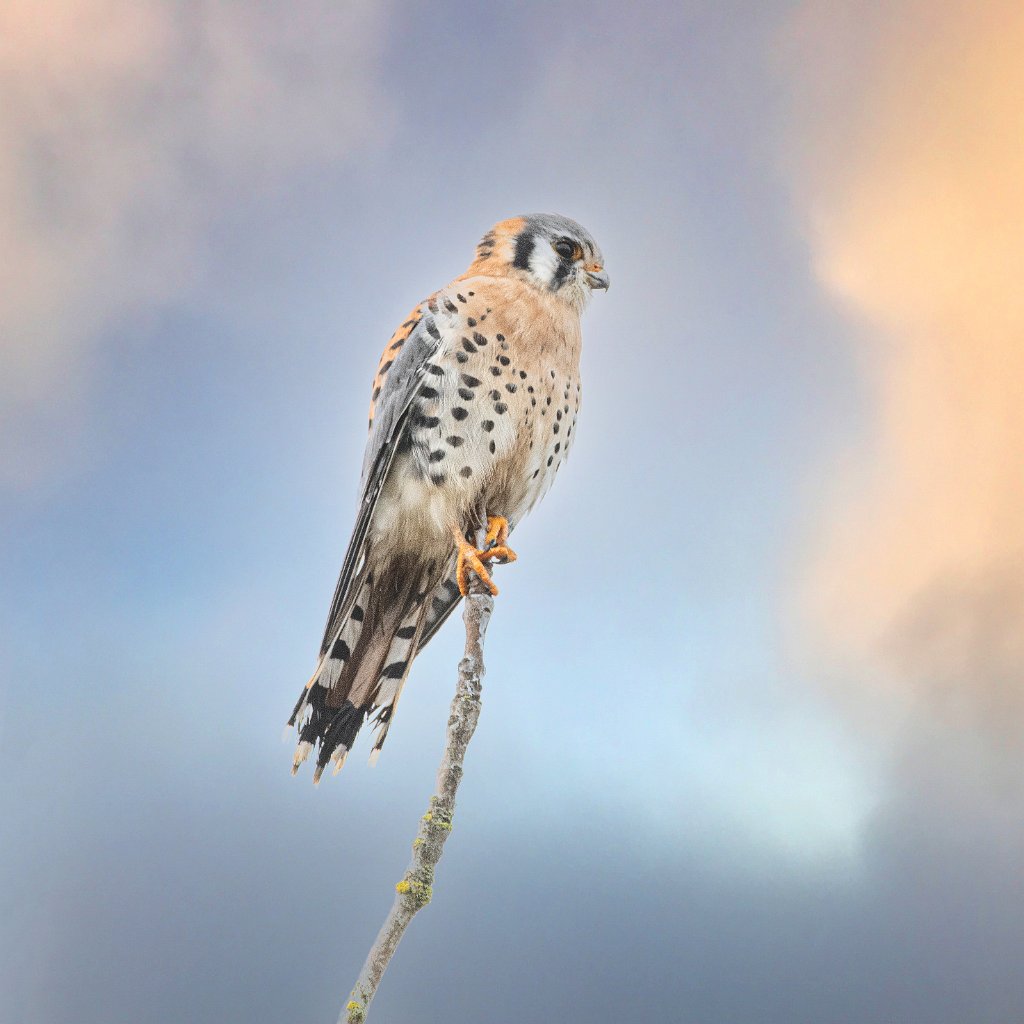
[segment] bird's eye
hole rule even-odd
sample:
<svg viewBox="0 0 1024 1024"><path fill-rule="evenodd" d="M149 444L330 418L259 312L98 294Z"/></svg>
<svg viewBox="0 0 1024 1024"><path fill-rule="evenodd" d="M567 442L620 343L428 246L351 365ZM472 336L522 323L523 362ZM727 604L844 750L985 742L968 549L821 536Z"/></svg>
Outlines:
<svg viewBox="0 0 1024 1024"><path fill-rule="evenodd" d="M578 246L570 238L561 238L553 246L556 252L562 259L569 260L577 259L582 253Z"/></svg>

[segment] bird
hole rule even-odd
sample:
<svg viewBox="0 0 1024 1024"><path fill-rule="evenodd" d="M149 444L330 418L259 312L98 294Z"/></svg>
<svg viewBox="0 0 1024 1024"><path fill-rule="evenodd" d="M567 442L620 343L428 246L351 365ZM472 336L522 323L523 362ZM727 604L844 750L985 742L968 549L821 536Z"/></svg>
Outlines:
<svg viewBox="0 0 1024 1024"><path fill-rule="evenodd" d="M292 773L316 750L315 784L330 762L340 771L362 725L370 719L375 727L371 764L380 753L413 661L469 590L472 579L497 596L491 566L516 560L508 536L549 489L572 446L580 402L581 316L594 290L608 290L610 282L598 244L579 223L558 214L537 214L503 219L482 237L468 270L415 307L386 343L373 384L356 520L331 603L316 666L287 721L299 733Z"/></svg>

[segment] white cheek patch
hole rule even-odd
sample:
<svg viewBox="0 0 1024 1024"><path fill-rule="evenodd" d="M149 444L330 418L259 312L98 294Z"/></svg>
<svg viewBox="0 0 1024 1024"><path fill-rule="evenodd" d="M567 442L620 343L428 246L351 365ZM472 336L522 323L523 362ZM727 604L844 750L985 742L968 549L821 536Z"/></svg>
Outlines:
<svg viewBox="0 0 1024 1024"><path fill-rule="evenodd" d="M546 285L550 286L553 282L560 260L550 243L545 239L537 238L529 259L531 273Z"/></svg>

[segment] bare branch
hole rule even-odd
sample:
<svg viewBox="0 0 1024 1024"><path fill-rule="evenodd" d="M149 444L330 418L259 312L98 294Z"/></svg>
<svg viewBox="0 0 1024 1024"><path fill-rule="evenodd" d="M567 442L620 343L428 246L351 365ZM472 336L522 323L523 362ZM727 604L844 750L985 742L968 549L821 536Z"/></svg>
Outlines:
<svg viewBox="0 0 1024 1024"><path fill-rule="evenodd" d="M464 655L459 665L457 687L449 715L446 744L429 808L422 818L417 836L413 843L412 859L401 881L397 884L394 903L367 957L338 1024L363 1024L381 979L414 915L431 900L435 869L442 855L444 844L452 828L456 792L463 773L463 759L479 719L484 668L483 651L485 634L493 609L493 598L475 586L465 600L464 615L466 638Z"/></svg>

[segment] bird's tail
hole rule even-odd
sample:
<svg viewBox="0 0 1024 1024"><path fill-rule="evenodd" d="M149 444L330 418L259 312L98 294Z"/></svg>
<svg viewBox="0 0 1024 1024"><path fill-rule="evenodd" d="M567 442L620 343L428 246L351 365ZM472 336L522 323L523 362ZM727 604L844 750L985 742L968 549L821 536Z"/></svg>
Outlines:
<svg viewBox="0 0 1024 1024"><path fill-rule="evenodd" d="M318 782L329 761L335 762L335 772L340 770L361 726L371 715L376 728L370 761L374 762L383 746L401 691L420 645L429 609L428 596L438 583L434 566L392 565L376 574L365 568L353 582L350 592L356 595L339 618L332 636L326 638L320 662L299 698L289 722L299 733L292 774L318 746L314 782Z"/></svg>

